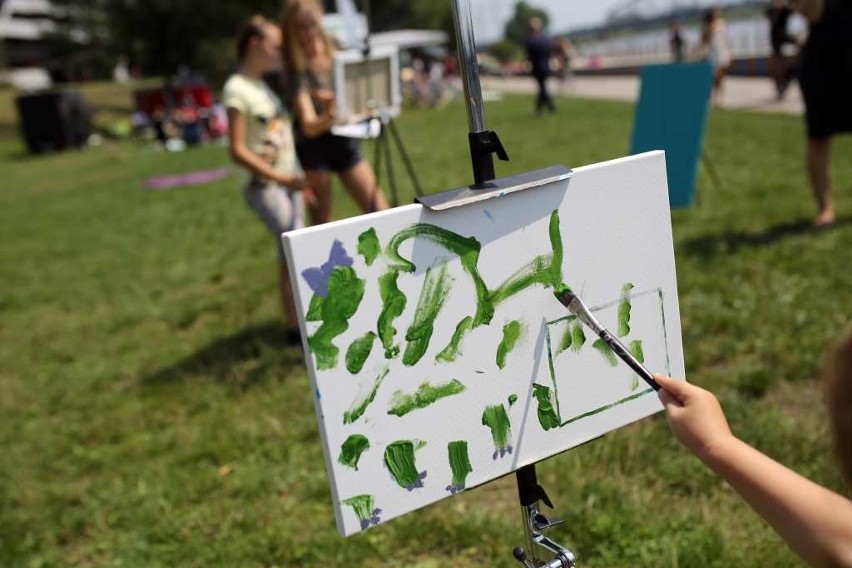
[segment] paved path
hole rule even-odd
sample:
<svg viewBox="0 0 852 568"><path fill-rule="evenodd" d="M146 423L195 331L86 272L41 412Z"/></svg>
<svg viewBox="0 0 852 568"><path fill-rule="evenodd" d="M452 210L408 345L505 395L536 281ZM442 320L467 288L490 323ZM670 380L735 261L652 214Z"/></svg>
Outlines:
<svg viewBox="0 0 852 568"><path fill-rule="evenodd" d="M797 84L792 85L784 99L780 101L776 100L774 88L771 79L764 77L726 77L724 85L724 94L722 108L774 113L803 114L804 110L802 96ZM595 98L635 102L639 94L639 76L574 76L564 85L559 85L558 80L554 78L549 81L551 90L555 95L583 98ZM523 93L532 93L536 90L534 80L529 77L512 77L504 78L481 75L480 80L482 89L504 92Z"/></svg>

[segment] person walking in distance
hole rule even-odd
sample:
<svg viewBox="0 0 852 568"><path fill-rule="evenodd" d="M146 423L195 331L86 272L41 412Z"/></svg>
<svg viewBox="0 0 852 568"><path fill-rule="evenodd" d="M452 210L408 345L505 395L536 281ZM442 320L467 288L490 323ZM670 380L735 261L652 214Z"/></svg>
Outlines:
<svg viewBox="0 0 852 568"><path fill-rule="evenodd" d="M537 17L532 17L528 23L528 34L525 41L525 47L528 59L531 66L531 73L537 84L538 89L535 110L539 116L545 109L551 112L555 112L555 106L552 98L547 88L547 80L550 75L550 60L553 53L553 44L551 38L543 30L543 21Z"/></svg>

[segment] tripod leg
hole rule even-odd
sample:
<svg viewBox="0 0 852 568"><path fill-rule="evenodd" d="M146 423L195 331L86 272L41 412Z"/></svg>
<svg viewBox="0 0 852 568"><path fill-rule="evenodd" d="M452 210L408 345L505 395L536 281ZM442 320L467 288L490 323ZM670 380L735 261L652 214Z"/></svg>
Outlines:
<svg viewBox="0 0 852 568"><path fill-rule="evenodd" d="M388 184L390 189L392 206L395 207L399 205L398 195L394 173L392 162L390 143L387 139L384 140L384 148L386 157L388 176ZM384 128L382 131L382 137L387 137Z"/></svg>
<svg viewBox="0 0 852 568"><path fill-rule="evenodd" d="M383 129L379 131L379 136L375 139L374 146L374 158L373 162L375 165L376 183L377 187L380 186L381 171L382 145L384 134L383 127L379 127Z"/></svg>
<svg viewBox="0 0 852 568"><path fill-rule="evenodd" d="M417 196L424 196L412 164L398 132L392 119L387 123L402 158L410 178L414 186L415 192Z"/></svg>
<svg viewBox="0 0 852 568"><path fill-rule="evenodd" d="M721 187L721 182L717 172L713 163L706 149L702 151L702 156L701 154L702 161L707 168L707 170L712 182L718 191Z"/></svg>

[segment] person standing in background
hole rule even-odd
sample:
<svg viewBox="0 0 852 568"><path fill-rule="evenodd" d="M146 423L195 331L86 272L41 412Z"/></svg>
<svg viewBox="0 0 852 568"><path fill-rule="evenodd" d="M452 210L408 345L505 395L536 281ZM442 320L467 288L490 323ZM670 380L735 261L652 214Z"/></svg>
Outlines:
<svg viewBox="0 0 852 568"><path fill-rule="evenodd" d="M727 25L719 8L714 7L705 11L702 22L701 41L699 48L700 58L711 63L714 72L713 85L713 103L718 106L722 104L723 94L723 82L731 62L731 52L727 35Z"/></svg>
<svg viewBox="0 0 852 568"><path fill-rule="evenodd" d="M676 19L671 21L670 25L669 44L673 62L676 63L680 63L684 61L685 57L685 41L683 37L680 22Z"/></svg>
<svg viewBox="0 0 852 568"><path fill-rule="evenodd" d="M808 38L802 52L799 80L805 103L805 112L807 131L806 163L810 181L818 212L813 224L818 228L830 227L835 221L835 212L832 195L833 187L831 158L833 137L838 134L852 132L852 0L797 0L796 9L808 19L810 26Z"/></svg>
<svg viewBox="0 0 852 568"><path fill-rule="evenodd" d="M285 39L282 48L286 99L295 117L296 150L317 202L310 209L313 224L319 224L331 221L331 174L337 173L347 191L365 213L388 209L389 204L378 184L374 170L361 154L358 140L335 135L331 131L336 119L337 108L331 82L331 72L333 60L333 44L322 28L323 7L317 0L287 0L279 23Z"/></svg>
<svg viewBox="0 0 852 568"><path fill-rule="evenodd" d="M255 16L242 25L238 33L236 44L239 69L225 82L222 99L228 115L229 148L232 159L247 171L249 179L243 190L246 202L270 231L275 239L278 252L279 270L279 287L287 324L285 342L289 345L301 344L298 320L288 269L281 241L281 233L303 226L303 210L301 190L306 190L305 178L297 161L289 119L278 96L264 82L263 75L276 69L280 64L281 35L276 25L260 16Z"/></svg>
<svg viewBox="0 0 852 568"><path fill-rule="evenodd" d="M776 89L777 99L782 100L793 77L794 66L788 62L785 53L785 46L790 45L795 46L797 42L788 31L789 18L795 13L789 0L771 0L766 10L766 16L769 21L769 30L771 50L769 61L769 67Z"/></svg>
<svg viewBox="0 0 852 568"><path fill-rule="evenodd" d="M566 36L562 36L555 42L554 49L554 58L557 63L557 70L560 81L560 86L565 87L571 76L571 67L574 49L570 41Z"/></svg>
<svg viewBox="0 0 852 568"><path fill-rule="evenodd" d="M525 46L527 57L531 66L531 73L537 83L538 89L535 109L538 116L545 108L552 113L556 110L553 100L547 89L547 80L550 75L550 60L553 53L553 44L551 39L543 30L543 24L541 19L533 16L528 23L528 34L525 41Z"/></svg>

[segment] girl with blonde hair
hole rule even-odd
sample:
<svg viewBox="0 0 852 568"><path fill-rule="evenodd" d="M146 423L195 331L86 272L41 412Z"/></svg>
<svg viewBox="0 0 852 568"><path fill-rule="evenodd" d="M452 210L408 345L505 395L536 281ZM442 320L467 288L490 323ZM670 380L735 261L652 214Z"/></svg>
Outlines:
<svg viewBox="0 0 852 568"><path fill-rule="evenodd" d="M283 10L280 24L284 37L282 49L284 71L283 76L285 97L295 117L296 150L316 199L310 208L313 223L318 224L331 220L331 174L337 173L345 188L365 213L386 209L390 206L377 183L376 174L360 153L358 140L335 135L330 131L336 120L335 96L331 88L331 74L334 46L322 27L323 8L317 0L288 0Z"/></svg>

